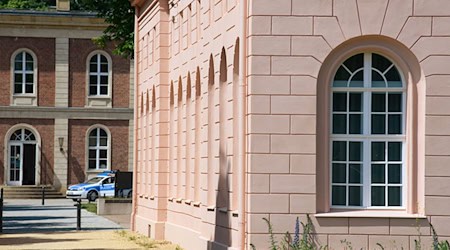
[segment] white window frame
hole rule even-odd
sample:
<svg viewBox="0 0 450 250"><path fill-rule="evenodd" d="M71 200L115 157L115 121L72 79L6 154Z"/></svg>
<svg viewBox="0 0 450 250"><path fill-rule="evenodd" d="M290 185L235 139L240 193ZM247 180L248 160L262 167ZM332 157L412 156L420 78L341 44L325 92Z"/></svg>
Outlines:
<svg viewBox="0 0 450 250"><path fill-rule="evenodd" d="M363 67L364 72L363 87L333 87L334 74L330 84L330 106L329 119L330 123L329 132L329 170L330 172L328 185L330 194L329 199L331 209L342 209L391 210L405 210L408 203L407 198L407 189L408 185L407 180L407 155L406 150L408 146L406 138L407 95L406 82L400 69L392 59L382 53L376 52L363 52L361 53L356 53L348 57L339 64L338 68L349 58L354 55L360 54L364 54ZM333 205L332 200L333 195L332 191L333 181L332 183L333 173L332 165L333 161L333 141L347 141L347 155L349 155L348 148L349 141L358 142L363 142L362 165L362 206L353 206ZM371 206L371 186L378 186L371 183L371 142L378 141L386 142L385 154L386 159L385 164L389 164L387 157L387 142L402 142L402 148L401 187L401 206L388 206L388 192L385 193L385 206ZM371 117L372 111L370 110L372 93L376 92L385 93L402 93L402 134L398 135L380 134L371 135ZM333 134L333 92L352 93L362 93L363 102L362 103L363 107L362 116L363 121L362 134ZM402 88L383 88L371 87L372 69L371 54L378 54L389 60L398 71L402 84ZM391 184L388 184L387 171L385 171L385 183L380 186L395 186ZM348 197L349 193L347 188L346 195L346 205L348 202ZM347 178L345 186L349 186L348 179L348 170L347 172ZM349 71L350 75L348 82L352 78L353 74ZM347 133L349 128L349 123L347 118ZM350 186L357 186L355 183ZM350 114L350 110L345 113ZM346 164L350 162L348 158ZM384 129L388 130L387 125ZM355 70L355 73L359 70Z"/></svg>
<svg viewBox="0 0 450 250"><path fill-rule="evenodd" d="M112 59L110 55L106 52L101 50L95 50L88 55L86 59L86 106L91 107L97 107L101 108L108 107L112 107L112 83L113 79L112 66ZM90 76L96 76L97 80L97 94L93 95L90 94ZM107 94L100 94L100 86L101 86L100 82L101 76L108 76L107 87ZM101 65L100 62L100 56L104 56L107 60L108 64L108 72L100 72ZM96 61L97 63L97 72L90 72L90 62L93 57L97 57Z"/></svg>
<svg viewBox="0 0 450 250"><path fill-rule="evenodd" d="M111 170L111 133L109 129L105 126L103 125L97 124L92 126L87 130L86 137L86 162L86 171L89 172L101 172L107 170ZM99 168L100 154L100 150L107 150L107 164L106 168ZM95 150L96 152L96 168L89 168L89 151L91 150ZM100 138L99 129L101 129L105 131L107 135L107 146L100 146ZM92 131L96 130L97 129L98 131L96 141L96 145L94 146L90 146L89 143L89 138Z"/></svg>
<svg viewBox="0 0 450 250"><path fill-rule="evenodd" d="M10 60L11 82L11 105L17 105L22 106L20 105L31 106L37 106L37 102L38 68L38 62L36 54L32 50L25 48L20 48L13 53ZM25 93L26 83L26 75L31 73L33 74L33 93ZM18 74L22 74L22 93L15 93L15 76L16 72ZM26 53L30 54L33 60L33 71L26 70ZM16 70L15 65L15 57L22 53L22 62L23 70Z"/></svg>

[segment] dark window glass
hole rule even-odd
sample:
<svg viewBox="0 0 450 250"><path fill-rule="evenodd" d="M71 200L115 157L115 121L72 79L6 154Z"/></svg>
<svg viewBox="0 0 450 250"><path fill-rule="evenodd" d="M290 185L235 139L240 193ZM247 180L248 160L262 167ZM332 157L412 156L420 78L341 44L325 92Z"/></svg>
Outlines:
<svg viewBox="0 0 450 250"><path fill-rule="evenodd" d="M385 187L383 186L373 186L371 189L372 202L372 206L385 206Z"/></svg>
<svg viewBox="0 0 450 250"><path fill-rule="evenodd" d="M333 141L333 155L332 160L335 161L346 161L346 142L344 141Z"/></svg>
<svg viewBox="0 0 450 250"><path fill-rule="evenodd" d="M332 165L333 169L332 174L332 182L335 183L346 183L346 164L334 163Z"/></svg>
<svg viewBox="0 0 450 250"><path fill-rule="evenodd" d="M332 205L340 205L345 206L346 204L346 187L344 186L333 186L332 189Z"/></svg>

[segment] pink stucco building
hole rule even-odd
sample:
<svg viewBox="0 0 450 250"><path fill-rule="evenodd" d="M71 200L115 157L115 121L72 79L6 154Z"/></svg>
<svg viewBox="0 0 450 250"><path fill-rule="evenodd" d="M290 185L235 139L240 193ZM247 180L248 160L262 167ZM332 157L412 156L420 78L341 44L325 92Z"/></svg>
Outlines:
<svg viewBox="0 0 450 250"><path fill-rule="evenodd" d="M375 249L378 242L388 249L412 249L418 236L426 250L431 244L431 222L440 237L450 236L450 1L443 0L133 0L136 9L135 164L135 190L133 218L133 229L154 238L171 240L187 249L248 249L251 242L259 249L267 249L268 241L267 228L262 218L268 218L274 226L274 232L278 234L294 230L295 217L305 220L307 214L311 215L316 243L334 249L344 249L346 240L355 249Z"/></svg>

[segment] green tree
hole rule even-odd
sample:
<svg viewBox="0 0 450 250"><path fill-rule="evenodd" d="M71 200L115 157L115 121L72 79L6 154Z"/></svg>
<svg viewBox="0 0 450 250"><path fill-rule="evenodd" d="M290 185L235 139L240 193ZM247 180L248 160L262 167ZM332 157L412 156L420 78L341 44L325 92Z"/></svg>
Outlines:
<svg viewBox="0 0 450 250"><path fill-rule="evenodd" d="M0 8L3 9L19 9L38 10L44 10L48 9L48 4L50 3L46 0L1 0L0 3Z"/></svg>
<svg viewBox="0 0 450 250"><path fill-rule="evenodd" d="M73 10L79 10L92 11L96 12L99 17L104 18L109 25L104 31L102 36L94 39L94 42L101 47L105 47L107 42L115 42L115 48L113 52L124 57L133 58L134 52L134 9L131 5L129 0L72 0L71 4Z"/></svg>

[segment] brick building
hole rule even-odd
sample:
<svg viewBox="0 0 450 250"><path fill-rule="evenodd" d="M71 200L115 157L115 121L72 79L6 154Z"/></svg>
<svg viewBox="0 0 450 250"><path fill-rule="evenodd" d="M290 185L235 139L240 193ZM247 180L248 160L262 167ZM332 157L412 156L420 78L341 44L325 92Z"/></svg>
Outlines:
<svg viewBox="0 0 450 250"><path fill-rule="evenodd" d="M267 217L273 225L273 231L280 239L286 231L293 232L296 217L305 222L308 213L312 219L314 244L335 249L365 249L377 249L379 243L387 249L417 249L414 241L420 239L422 249L431 249L432 237L431 222L437 234L445 239L450 237L450 108L450 2L444 0L187 0L133 0L136 10L136 137L133 229L155 238L172 240L187 249L250 249L251 242L259 249L269 249L268 227L262 219Z"/></svg>
<svg viewBox="0 0 450 250"><path fill-rule="evenodd" d="M112 45L100 50L92 41L92 38L101 35L106 26L102 19L97 18L93 13L71 11L67 1L59 0L55 10L43 11L0 11L0 89L0 138L4 141L0 145L0 183L4 185L51 185L63 192L69 184L78 183L99 172L112 169L126 171L131 170L132 164L133 91L133 65L129 60L112 54Z"/></svg>

